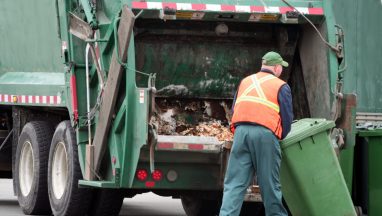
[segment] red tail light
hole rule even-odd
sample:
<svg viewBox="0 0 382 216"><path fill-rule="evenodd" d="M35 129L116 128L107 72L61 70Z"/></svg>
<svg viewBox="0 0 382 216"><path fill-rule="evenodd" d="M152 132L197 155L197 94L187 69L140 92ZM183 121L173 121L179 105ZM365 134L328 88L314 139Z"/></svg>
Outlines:
<svg viewBox="0 0 382 216"><path fill-rule="evenodd" d="M152 178L154 181L158 181L162 180L163 175L161 171L159 170L154 170L154 172L152 174Z"/></svg>
<svg viewBox="0 0 382 216"><path fill-rule="evenodd" d="M144 169L139 169L141 170L137 170L136 176L138 180L143 181L145 181L147 179L148 175L147 171Z"/></svg>

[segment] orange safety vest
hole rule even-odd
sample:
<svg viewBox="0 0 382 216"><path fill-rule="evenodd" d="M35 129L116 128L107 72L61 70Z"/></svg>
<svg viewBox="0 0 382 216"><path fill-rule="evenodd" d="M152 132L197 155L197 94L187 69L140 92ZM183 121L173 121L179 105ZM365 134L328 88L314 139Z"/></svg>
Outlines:
<svg viewBox="0 0 382 216"><path fill-rule="evenodd" d="M263 72L259 72L243 79L239 87L234 107L234 113L232 119L232 124L234 125L241 122L250 122L258 124L270 129L280 140L282 133L281 118L279 113L280 109L278 101L278 93L280 88L286 83L272 74Z"/></svg>

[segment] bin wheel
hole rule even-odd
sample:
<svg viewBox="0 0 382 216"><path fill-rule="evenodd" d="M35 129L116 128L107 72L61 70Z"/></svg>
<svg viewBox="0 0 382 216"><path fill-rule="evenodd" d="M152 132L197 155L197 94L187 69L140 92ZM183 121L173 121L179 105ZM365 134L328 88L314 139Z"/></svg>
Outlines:
<svg viewBox="0 0 382 216"><path fill-rule="evenodd" d="M221 205L220 200L208 200L204 199L194 196L182 196L181 199L182 205L184 210L187 215L188 216L203 216L205 215L214 216L219 214L220 206Z"/></svg>
<svg viewBox="0 0 382 216"><path fill-rule="evenodd" d="M75 133L69 122L71 121L62 121L57 127L52 139L49 156L48 173L48 191L51 207L54 215L85 215L88 209L90 196L90 190L88 189L78 187L78 182L82 177L80 165L78 159L78 148Z"/></svg>
<svg viewBox="0 0 382 216"><path fill-rule="evenodd" d="M354 206L357 216L363 216L364 215L362 209L362 207L360 206Z"/></svg>
<svg viewBox="0 0 382 216"><path fill-rule="evenodd" d="M116 216L119 214L124 198L123 194L120 190L110 189L94 189L92 193L92 194L93 199L89 209L88 215L95 216Z"/></svg>
<svg viewBox="0 0 382 216"><path fill-rule="evenodd" d="M53 133L53 129L48 122L40 121L34 121L26 124L23 129L20 135L16 151L16 157L14 184L15 185L19 204L22 210L26 214L51 214L46 183L49 151L49 146Z"/></svg>

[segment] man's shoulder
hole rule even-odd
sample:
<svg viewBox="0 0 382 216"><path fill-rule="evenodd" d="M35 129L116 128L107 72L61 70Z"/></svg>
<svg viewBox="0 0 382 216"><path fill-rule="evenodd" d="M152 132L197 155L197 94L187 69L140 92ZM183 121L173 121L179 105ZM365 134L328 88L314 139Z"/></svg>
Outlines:
<svg viewBox="0 0 382 216"><path fill-rule="evenodd" d="M278 95L284 97L288 95L291 95L291 90L289 85L287 85L289 84L285 82L282 86L281 84L281 87L280 87Z"/></svg>

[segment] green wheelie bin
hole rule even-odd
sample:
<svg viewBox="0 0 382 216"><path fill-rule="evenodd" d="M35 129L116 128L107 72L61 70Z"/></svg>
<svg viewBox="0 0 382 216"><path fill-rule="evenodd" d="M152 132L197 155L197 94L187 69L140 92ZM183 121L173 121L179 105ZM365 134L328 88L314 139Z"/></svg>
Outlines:
<svg viewBox="0 0 382 216"><path fill-rule="evenodd" d="M382 178L382 173L381 169L382 159L382 129L378 129L360 130L358 133L359 137L363 137L367 141L362 143L362 148L364 148L366 153L364 157L361 162L363 171L362 169L363 178L365 178L367 187L365 191L362 192L365 193L367 203L366 201L367 216L378 216L382 215L382 207L381 203L382 197L382 184L381 186Z"/></svg>
<svg viewBox="0 0 382 216"><path fill-rule="evenodd" d="M352 216L356 214L351 197L348 190L336 155L331 142L330 135L330 131L335 125L333 121L328 121L324 119L303 119L293 123L291 132L281 143L282 154L281 173L281 180L283 196L293 216Z"/></svg>

